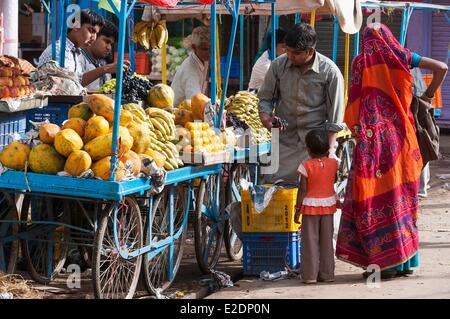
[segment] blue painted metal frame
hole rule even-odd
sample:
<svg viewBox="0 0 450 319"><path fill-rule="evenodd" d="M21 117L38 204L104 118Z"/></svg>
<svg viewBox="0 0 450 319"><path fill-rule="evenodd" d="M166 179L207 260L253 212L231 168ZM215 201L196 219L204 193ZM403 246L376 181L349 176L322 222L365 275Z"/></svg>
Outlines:
<svg viewBox="0 0 450 319"><path fill-rule="evenodd" d="M333 44L332 59L334 63L337 63L337 57L338 45L339 27L339 22L337 17L335 15L334 18L334 29L333 40Z"/></svg>

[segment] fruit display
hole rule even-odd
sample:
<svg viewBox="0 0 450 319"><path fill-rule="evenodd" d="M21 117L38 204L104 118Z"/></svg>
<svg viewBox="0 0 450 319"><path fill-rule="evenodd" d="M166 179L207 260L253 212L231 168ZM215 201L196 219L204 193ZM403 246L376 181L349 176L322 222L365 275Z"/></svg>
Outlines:
<svg viewBox="0 0 450 319"><path fill-rule="evenodd" d="M136 73L135 72L132 76L129 72L124 74L122 85L122 98L123 100L135 103L146 100L148 96L148 92L154 85L146 78ZM111 94L115 93L116 83L116 79L111 79L113 80L108 81L99 89L99 93Z"/></svg>
<svg viewBox="0 0 450 319"><path fill-rule="evenodd" d="M188 122L184 128L178 128L177 132L179 141L177 144L177 149L184 153L191 153L195 152L208 153L213 153L220 152L225 150L225 145L222 141L220 134L215 132L214 128L210 127L208 123L202 122Z"/></svg>
<svg viewBox="0 0 450 319"><path fill-rule="evenodd" d="M260 119L259 115L258 106L259 100L256 95L246 91L239 91L236 95L232 96L226 100L225 104L225 108L227 112L235 115L238 119L246 124L250 128L252 135L251 133L252 142L257 144L262 143L269 142L271 139L271 133L263 125Z"/></svg>
<svg viewBox="0 0 450 319"><path fill-rule="evenodd" d="M0 99L8 98L13 99L25 97L30 95L34 90L30 83L28 75L22 67L20 60L14 57L8 56L0 56Z"/></svg>
<svg viewBox="0 0 450 319"><path fill-rule="evenodd" d="M168 32L165 19L157 22L153 21L148 22L146 21L142 21L136 24L133 31L132 36L133 42L138 43L147 50L152 49L160 49L164 46L162 45L167 43L168 39Z"/></svg>

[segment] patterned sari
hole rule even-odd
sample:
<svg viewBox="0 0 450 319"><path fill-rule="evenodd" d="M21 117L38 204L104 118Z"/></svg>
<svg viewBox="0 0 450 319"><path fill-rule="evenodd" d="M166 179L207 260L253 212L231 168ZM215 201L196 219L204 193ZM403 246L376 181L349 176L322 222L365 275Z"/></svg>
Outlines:
<svg viewBox="0 0 450 319"><path fill-rule="evenodd" d="M371 265L378 265L382 271L404 264L417 255L419 239L416 223L418 212L418 191L422 162L415 133L414 121L410 109L412 97L412 78L410 74L411 52L401 46L386 26L381 24L373 24L364 29L362 51L355 59L352 66L352 80L349 92L349 98L344 120L358 141L353 156L353 163L347 187L342 213L336 251L337 258L357 266L365 268Z"/></svg>

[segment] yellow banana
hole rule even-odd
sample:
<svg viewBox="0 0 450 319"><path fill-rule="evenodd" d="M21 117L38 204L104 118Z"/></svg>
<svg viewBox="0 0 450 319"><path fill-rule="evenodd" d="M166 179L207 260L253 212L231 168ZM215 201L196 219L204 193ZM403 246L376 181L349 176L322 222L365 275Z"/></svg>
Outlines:
<svg viewBox="0 0 450 319"><path fill-rule="evenodd" d="M138 23L137 23L134 28L132 35L133 42L138 43L139 41L139 35L142 30L142 29L146 27L147 23L146 21L142 21Z"/></svg>
<svg viewBox="0 0 450 319"><path fill-rule="evenodd" d="M164 135L168 135L169 132L167 132L162 124L155 118L150 118L151 123L155 126L154 127Z"/></svg>

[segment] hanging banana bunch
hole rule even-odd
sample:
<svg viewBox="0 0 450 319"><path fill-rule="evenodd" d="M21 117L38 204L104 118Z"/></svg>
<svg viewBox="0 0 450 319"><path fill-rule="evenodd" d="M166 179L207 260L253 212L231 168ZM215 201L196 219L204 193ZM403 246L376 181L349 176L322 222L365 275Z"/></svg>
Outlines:
<svg viewBox="0 0 450 319"><path fill-rule="evenodd" d="M167 43L168 39L168 32L165 19L157 22L155 21L142 21L136 24L132 34L132 38L133 42L138 43L147 50L152 49L162 49L163 45Z"/></svg>

